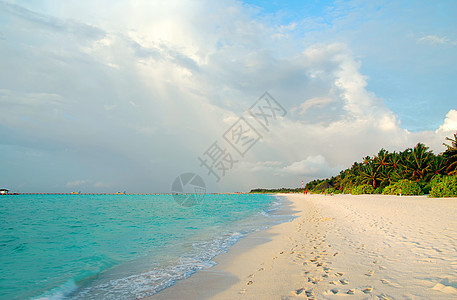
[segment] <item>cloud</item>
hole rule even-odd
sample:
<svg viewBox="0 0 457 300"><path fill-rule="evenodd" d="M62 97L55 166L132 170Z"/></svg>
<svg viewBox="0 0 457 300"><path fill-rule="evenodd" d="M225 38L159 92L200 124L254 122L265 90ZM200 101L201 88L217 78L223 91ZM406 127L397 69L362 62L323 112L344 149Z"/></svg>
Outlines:
<svg viewBox="0 0 457 300"><path fill-rule="evenodd" d="M260 172L262 173L267 172L279 176L308 176L316 176L320 177L325 176L330 176L339 172L341 168L340 167L332 168L329 166L325 157L321 155L316 155L314 156L309 156L302 160L289 163L288 164L283 161L274 161L252 162L241 162L238 168L244 172Z"/></svg>
<svg viewBox="0 0 457 300"><path fill-rule="evenodd" d="M107 188L111 187L111 184L102 182L97 182L95 183L94 183L93 187L94 185L94 187L99 189L100 188Z"/></svg>
<svg viewBox="0 0 457 300"><path fill-rule="evenodd" d="M74 188L78 187L83 186L87 183L86 180L74 180L76 181L67 182L65 186L69 188Z"/></svg>
<svg viewBox="0 0 457 300"><path fill-rule="evenodd" d="M443 124L437 129L437 133L440 132L457 132L457 110L453 109L452 109L446 114L446 118L444 120Z"/></svg>
<svg viewBox="0 0 457 300"><path fill-rule="evenodd" d="M298 111L300 115L301 115L305 114L307 110L313 107L316 107L321 108L325 107L333 101L331 98L327 97L314 97L316 98L309 99L302 103L299 107L295 107L291 109L292 112L297 111Z"/></svg>
<svg viewBox="0 0 457 300"><path fill-rule="evenodd" d="M305 159L300 161L294 162L282 168L281 171L288 174L305 176L303 175L314 176L323 176L325 173L328 176L335 174L339 171L339 168L330 168L324 156L320 155L314 156L309 156Z"/></svg>
<svg viewBox="0 0 457 300"><path fill-rule="evenodd" d="M33 25L34 29L36 30L41 27L41 28L55 31L60 31L67 34L75 35L79 35L96 40L102 38L105 34L105 32L95 27L69 19L62 19L34 12L22 6L6 2L1 2L0 6L4 11L11 15L13 15Z"/></svg>
<svg viewBox="0 0 457 300"><path fill-rule="evenodd" d="M444 36L442 37L435 35L428 35L418 39L418 42L421 43L426 44L430 44L435 46L438 45L457 45L457 41L453 41L448 38Z"/></svg>
<svg viewBox="0 0 457 300"><path fill-rule="evenodd" d="M244 157L234 157L241 162L218 184L213 184L214 190L239 190L254 185L287 186L301 178L329 176L364 156L376 153L381 147L400 151L423 139L438 147L442 142L434 130L412 133L404 129L397 114L388 107L385 100L370 89L364 58L354 51L349 39L333 39L331 33L319 32L332 26L320 26L317 32L306 32L307 28L317 29L311 20L275 24L257 16L257 12L237 1L184 1L119 3L80 1L50 1L47 6L36 4L1 4L0 21L5 47L0 47L0 62L9 72L0 73L0 114L1 154L18 164L8 164L9 180L32 174L39 168L45 182L27 187L31 189L54 186L55 181L62 190L82 186L101 190L111 188L118 190L168 192L172 180L183 171L207 174L196 159L216 140L220 140L222 135L264 91L269 91L290 113L266 130L258 127L263 139ZM42 153L42 165L21 163L30 152ZM455 116L450 111L439 132L450 128ZM68 174L85 181L72 181ZM321 35L314 40L309 37L315 35ZM209 185L212 179L204 177ZM432 38L421 41L430 43ZM28 182L35 182L31 175Z"/></svg>

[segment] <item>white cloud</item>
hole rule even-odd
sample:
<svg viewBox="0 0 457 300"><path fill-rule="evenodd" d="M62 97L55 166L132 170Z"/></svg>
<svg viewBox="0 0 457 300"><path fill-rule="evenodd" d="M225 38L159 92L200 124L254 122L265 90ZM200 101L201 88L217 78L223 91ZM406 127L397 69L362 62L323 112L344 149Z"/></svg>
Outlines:
<svg viewBox="0 0 457 300"><path fill-rule="evenodd" d="M289 163L282 161L272 161L250 162L242 161L238 167L238 168L244 172L259 172L263 173L267 172L279 176L319 176L319 177L332 175L337 173L341 168L338 167L334 168L330 167L325 157L321 155L315 155L313 156L309 156L302 160Z"/></svg>
<svg viewBox="0 0 457 300"><path fill-rule="evenodd" d="M102 182L97 182L92 185L96 188L107 188L111 187L111 184Z"/></svg>
<svg viewBox="0 0 457 300"><path fill-rule="evenodd" d="M418 42L421 43L435 45L443 45L447 44L452 45L457 45L457 41L453 41L448 38L444 36L441 37L436 35L428 35L418 39Z"/></svg>
<svg viewBox="0 0 457 300"><path fill-rule="evenodd" d="M238 189L240 182L247 185L257 180L279 185L294 181L297 176L328 176L364 156L376 153L382 147L397 151L412 146L423 138L438 145L442 143L432 138L433 132L411 133L403 129L396 115L385 105L384 100L368 89L368 77L361 72L362 61L353 54L349 45L341 42L311 43L293 33L304 23L275 26L255 18L250 10L237 1L178 1L129 3L77 1L55 2L36 12L17 5L6 5L8 9L0 13L0 18L21 24L3 30L9 46L0 48L0 62L11 72L0 76L0 102L2 106L0 133L8 129L8 139L3 138L4 143L25 144L50 154L68 148L64 161L82 166L78 177L94 183L92 187L100 189L121 186L166 192L170 181L180 172L187 170L206 173L198 164L197 157L222 135L263 92L268 90L291 113L271 126L270 132L262 131L263 140L245 157L237 157L241 163L232 171L235 176L224 178L220 183ZM455 112L449 113L440 130L448 130L456 119ZM449 39L425 37L421 42L448 43ZM62 186L72 188L83 185L86 181L62 182ZM59 175L68 172L62 163ZM47 170L50 182L53 173Z"/></svg>
<svg viewBox="0 0 457 300"><path fill-rule="evenodd" d="M301 115L305 114L308 109L314 107L322 108L325 107L333 101L330 97L314 97L316 98L309 99L302 103L299 107L295 107L291 109L291 112L298 111Z"/></svg>
<svg viewBox="0 0 457 300"><path fill-rule="evenodd" d="M277 173L279 169L283 168L284 162L278 161L257 161L253 162L245 161L241 161L237 167L239 170L243 170L243 172L272 172Z"/></svg>
<svg viewBox="0 0 457 300"><path fill-rule="evenodd" d="M74 181L68 182L66 183L66 187L70 188L74 188L82 186L86 184L86 180L76 180Z"/></svg>
<svg viewBox="0 0 457 300"><path fill-rule="evenodd" d="M324 156L320 155L314 156L309 156L305 159L300 161L294 162L286 166L281 169L282 172L294 175L322 176L322 175L326 174L328 175L335 174L340 170L337 168L330 168Z"/></svg>
<svg viewBox="0 0 457 300"><path fill-rule="evenodd" d="M457 110L453 109L452 109L446 114L446 118L445 118L443 123L439 128L436 133L441 132L452 132L457 131Z"/></svg>

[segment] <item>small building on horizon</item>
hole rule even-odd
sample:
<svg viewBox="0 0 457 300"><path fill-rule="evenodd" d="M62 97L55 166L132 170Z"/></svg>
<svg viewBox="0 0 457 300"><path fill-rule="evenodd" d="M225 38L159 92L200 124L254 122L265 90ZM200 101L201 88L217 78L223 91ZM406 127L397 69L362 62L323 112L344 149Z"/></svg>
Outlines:
<svg viewBox="0 0 457 300"><path fill-rule="evenodd" d="M8 194L9 192L9 190L5 189L0 189L0 195Z"/></svg>

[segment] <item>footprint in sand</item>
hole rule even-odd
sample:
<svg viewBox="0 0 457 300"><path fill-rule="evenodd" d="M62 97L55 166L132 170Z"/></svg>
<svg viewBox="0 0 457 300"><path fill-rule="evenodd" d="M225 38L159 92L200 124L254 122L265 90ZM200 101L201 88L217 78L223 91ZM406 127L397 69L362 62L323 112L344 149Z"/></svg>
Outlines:
<svg viewBox="0 0 457 300"><path fill-rule="evenodd" d="M374 275L375 271L374 273L374 270L370 270L370 271L365 274L365 275L370 277Z"/></svg>
<svg viewBox="0 0 457 300"><path fill-rule="evenodd" d="M305 291L307 297L313 297L314 295L314 293L312 289Z"/></svg>
<svg viewBox="0 0 457 300"><path fill-rule="evenodd" d="M248 285L252 285L254 282L251 280L250 280L245 284Z"/></svg>
<svg viewBox="0 0 457 300"><path fill-rule="evenodd" d="M321 279L317 279L312 277L308 277L308 282L311 282L313 284L318 284L319 281L321 281Z"/></svg>
<svg viewBox="0 0 457 300"><path fill-rule="evenodd" d="M395 284L386 279L381 279L381 282L384 284L394 287L398 287L399 286Z"/></svg>
<svg viewBox="0 0 457 300"><path fill-rule="evenodd" d="M325 267L323 268L326 273L329 273L332 269L333 271L333 269L329 267Z"/></svg>
<svg viewBox="0 0 457 300"><path fill-rule="evenodd" d="M456 295L457 293L457 289L450 285L449 281L450 280L446 279L441 282L443 283L438 283L431 289L434 290L440 291L447 294L452 294Z"/></svg>
<svg viewBox="0 0 457 300"><path fill-rule="evenodd" d="M347 285L349 282L347 280L343 279L339 281L341 282L340 283L344 285Z"/></svg>
<svg viewBox="0 0 457 300"><path fill-rule="evenodd" d="M362 291L366 294L370 294L372 292L373 288L366 288Z"/></svg>

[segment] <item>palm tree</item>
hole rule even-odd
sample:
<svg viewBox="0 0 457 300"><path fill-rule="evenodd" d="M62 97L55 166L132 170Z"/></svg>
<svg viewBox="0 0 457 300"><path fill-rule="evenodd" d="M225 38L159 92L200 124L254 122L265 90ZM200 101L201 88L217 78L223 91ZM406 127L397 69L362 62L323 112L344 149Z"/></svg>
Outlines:
<svg viewBox="0 0 457 300"><path fill-rule="evenodd" d="M383 187L394 183L404 178L399 174L399 172L397 170L390 166L388 166L385 170L381 171L379 175L380 184L379 185Z"/></svg>
<svg viewBox="0 0 457 300"><path fill-rule="evenodd" d="M457 150L457 134L456 132L453 136L455 137L453 138L446 137L445 139L449 141L451 141L451 145L449 145L445 143L442 144L447 147L447 150Z"/></svg>
<svg viewBox="0 0 457 300"><path fill-rule="evenodd" d="M428 147L421 143L418 143L412 150L406 158L406 164L407 174L411 177L408 179L414 180L417 182L431 172L431 162L434 157L434 152L428 151Z"/></svg>
<svg viewBox="0 0 457 300"><path fill-rule="evenodd" d="M378 155L373 158L373 162L378 169L383 169L387 167L389 163L388 161L389 157L389 152L383 148L378 152Z"/></svg>
<svg viewBox="0 0 457 300"><path fill-rule="evenodd" d="M443 155L444 159L445 157L446 173L449 175L456 175L457 173L457 150L447 150Z"/></svg>
<svg viewBox="0 0 457 300"><path fill-rule="evenodd" d="M394 151L393 153L390 153L387 159L388 163L388 165L394 169L395 171L399 170L402 161L400 153L398 153Z"/></svg>
<svg viewBox="0 0 457 300"><path fill-rule="evenodd" d="M373 159L369 156L367 156L363 158L363 162L365 166L366 165L369 164L372 160Z"/></svg>
<svg viewBox="0 0 457 300"><path fill-rule="evenodd" d="M360 173L360 182L364 184L369 184L373 186L373 188L376 188L378 183L381 179L379 170L376 167L373 163L369 163L361 168Z"/></svg>
<svg viewBox="0 0 457 300"><path fill-rule="evenodd" d="M430 171L432 175L430 178L431 179L437 175L443 175L446 173L446 169L447 167L445 163L445 159L443 155L437 155L439 156L435 156L430 165Z"/></svg>
<svg viewBox="0 0 457 300"><path fill-rule="evenodd" d="M390 162L389 162L391 154L386 150L383 147L373 159L373 163L379 174L380 185L385 186L389 184L390 182L390 173L391 173L393 169L390 165Z"/></svg>
<svg viewBox="0 0 457 300"><path fill-rule="evenodd" d="M391 158L390 159L390 163L398 175L398 180L403 179L411 179L412 175L412 169L409 165L409 159L413 150L410 148L408 148L403 151L398 153L394 152Z"/></svg>
<svg viewBox="0 0 457 300"><path fill-rule="evenodd" d="M457 133L455 133L453 138L446 137L446 140L451 141L451 145L449 145L445 143L443 143L447 148L447 149L443 154L443 156L445 160L446 169L446 173L449 175L453 175L457 174Z"/></svg>
<svg viewBox="0 0 457 300"><path fill-rule="evenodd" d="M358 175L358 171L359 167L356 162L351 169L347 169L341 172L339 176L340 178L338 185L339 186L339 190L342 191L346 188L350 188L358 184L359 178L357 174L356 176L356 171Z"/></svg>

